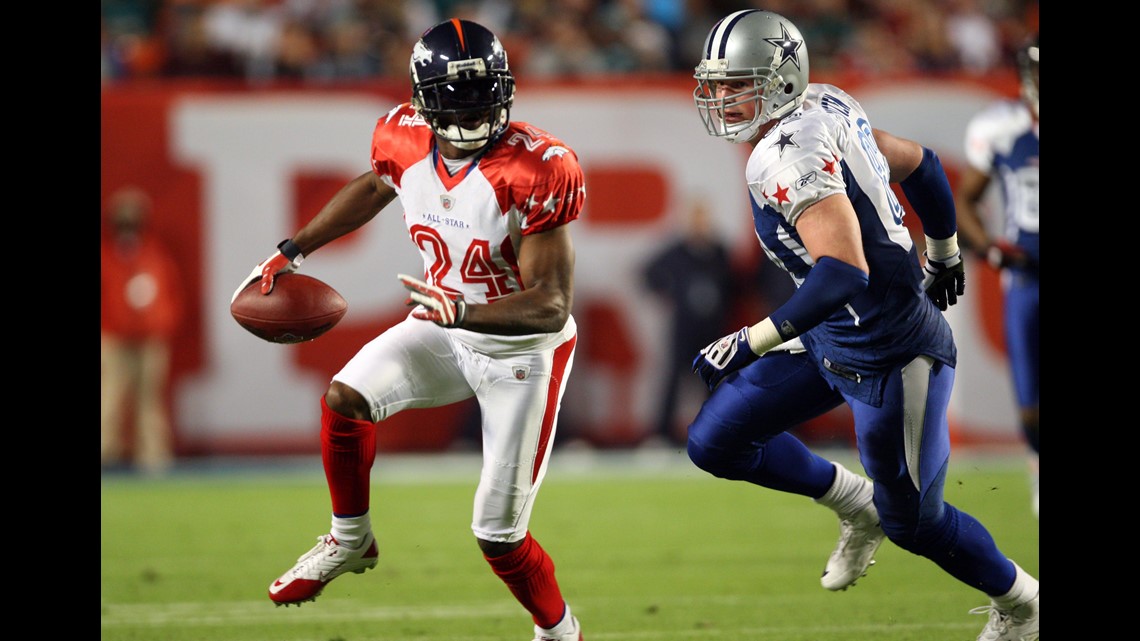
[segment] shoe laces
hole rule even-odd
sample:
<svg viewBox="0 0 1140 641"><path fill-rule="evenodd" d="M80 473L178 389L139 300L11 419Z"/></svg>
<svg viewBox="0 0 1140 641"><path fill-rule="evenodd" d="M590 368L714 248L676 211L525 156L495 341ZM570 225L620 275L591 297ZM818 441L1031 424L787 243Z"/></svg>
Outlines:
<svg viewBox="0 0 1140 641"><path fill-rule="evenodd" d="M855 519L842 519L840 523L841 531L841 541L840 548L843 549L857 542L862 543L868 542L874 535L874 527L868 523L857 523Z"/></svg>
<svg viewBox="0 0 1140 641"><path fill-rule="evenodd" d="M296 566L298 569L303 566L307 569L320 562L327 556L334 554L340 543L330 534L325 534L317 536L318 543L309 551L299 558Z"/></svg>
<svg viewBox="0 0 1140 641"><path fill-rule="evenodd" d="M840 523L841 532L839 545L836 552L840 552L848 547L854 538L855 529L855 525L850 519L843 519Z"/></svg>
<svg viewBox="0 0 1140 641"><path fill-rule="evenodd" d="M981 634L977 637L977 641L1001 640L1009 633L1012 626L1020 624L1024 622L1017 617L1012 610L1004 610L992 604L974 608L969 611L970 614L988 615L989 619Z"/></svg>

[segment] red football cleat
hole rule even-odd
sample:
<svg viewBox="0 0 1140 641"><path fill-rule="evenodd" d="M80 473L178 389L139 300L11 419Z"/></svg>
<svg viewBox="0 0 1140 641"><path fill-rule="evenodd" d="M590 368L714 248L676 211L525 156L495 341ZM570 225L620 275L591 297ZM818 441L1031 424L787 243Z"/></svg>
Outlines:
<svg viewBox="0 0 1140 641"><path fill-rule="evenodd" d="M330 534L319 535L317 545L299 558L294 566L269 586L268 597L278 605L291 605L314 600L333 579L347 572L362 573L375 567L378 562L378 552L374 536L370 531L359 548L353 550L343 546Z"/></svg>

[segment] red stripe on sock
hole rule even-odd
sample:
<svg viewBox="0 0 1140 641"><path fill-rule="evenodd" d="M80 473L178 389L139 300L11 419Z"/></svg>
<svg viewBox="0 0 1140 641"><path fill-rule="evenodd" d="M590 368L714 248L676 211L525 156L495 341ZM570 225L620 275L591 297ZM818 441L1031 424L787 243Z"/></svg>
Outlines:
<svg viewBox="0 0 1140 641"><path fill-rule="evenodd" d="M371 422L352 419L339 414L329 408L323 395L321 401L321 437L322 459L331 499L333 513L340 516L354 516L363 514L369 510L370 471L376 456L375 426Z"/></svg>
<svg viewBox="0 0 1140 641"><path fill-rule="evenodd" d="M544 628L552 628L560 622L564 614L565 604L554 574L554 565L550 557L528 532L522 544L510 553L499 557L485 557L494 572L507 586L515 597L532 616L534 623Z"/></svg>

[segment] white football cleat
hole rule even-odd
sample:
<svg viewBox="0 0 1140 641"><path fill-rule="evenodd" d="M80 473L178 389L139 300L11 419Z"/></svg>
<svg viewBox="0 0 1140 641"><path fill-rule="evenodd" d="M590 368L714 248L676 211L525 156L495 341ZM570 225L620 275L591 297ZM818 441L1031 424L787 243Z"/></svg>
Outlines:
<svg viewBox="0 0 1140 641"><path fill-rule="evenodd" d="M855 584L856 580L866 575L868 568L875 563L873 556L885 538L885 534L880 526L880 519L873 503L869 501L866 506L850 519L843 519L840 523L841 534L837 546L830 556L820 579L821 585L828 590L837 591L844 590Z"/></svg>
<svg viewBox="0 0 1140 641"><path fill-rule="evenodd" d="M378 562L378 550L373 534L369 531L358 549L350 549L343 546L330 534L317 536L318 543L309 551L300 557L294 566L270 585L268 591L269 598L279 606L297 604L315 600L330 581L347 572L362 573L375 567Z"/></svg>
<svg viewBox="0 0 1140 641"><path fill-rule="evenodd" d="M989 619L985 627L978 636L976 641L1039 641L1039 594L1031 600L1021 605L1008 610L1000 608L995 603L970 610L970 614L989 614Z"/></svg>

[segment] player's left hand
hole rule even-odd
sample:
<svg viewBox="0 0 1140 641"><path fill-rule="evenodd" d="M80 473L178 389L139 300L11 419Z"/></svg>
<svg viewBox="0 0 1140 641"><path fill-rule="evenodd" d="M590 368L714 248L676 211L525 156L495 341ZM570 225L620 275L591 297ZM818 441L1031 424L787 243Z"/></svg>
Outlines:
<svg viewBox="0 0 1140 641"><path fill-rule="evenodd" d="M729 374L746 366L760 357L752 350L748 337L748 327L746 326L740 330L715 341L701 350L693 361L692 371L698 374L711 392Z"/></svg>
<svg viewBox="0 0 1140 641"><path fill-rule="evenodd" d="M960 251L953 256L942 261L935 261L926 256L924 271L923 287L927 294L938 308L943 311L957 303L957 297L964 295L965 283L964 265Z"/></svg>
<svg viewBox="0 0 1140 641"><path fill-rule="evenodd" d="M423 307L415 310L412 315L418 319L431 321L443 327L457 327L462 325L466 314L466 304L462 297L451 295L441 288L404 274L398 274L398 278L411 293L407 304L418 304Z"/></svg>

